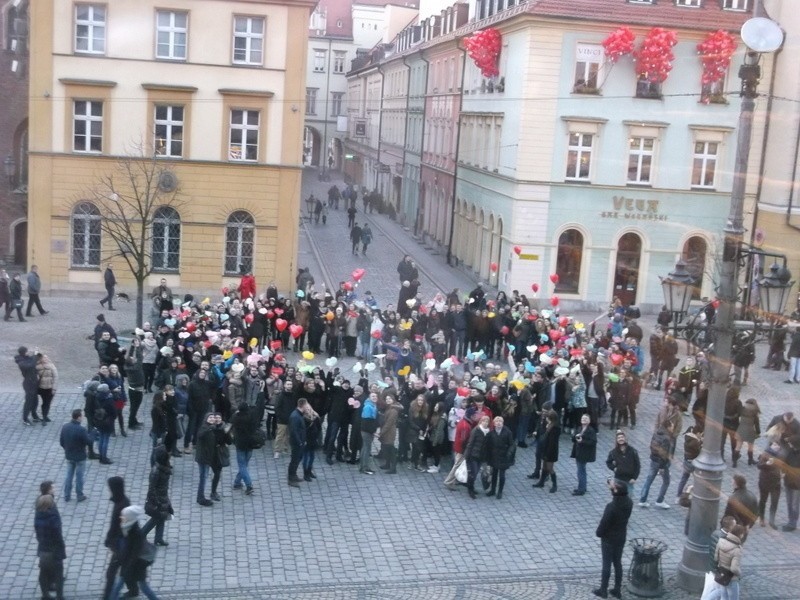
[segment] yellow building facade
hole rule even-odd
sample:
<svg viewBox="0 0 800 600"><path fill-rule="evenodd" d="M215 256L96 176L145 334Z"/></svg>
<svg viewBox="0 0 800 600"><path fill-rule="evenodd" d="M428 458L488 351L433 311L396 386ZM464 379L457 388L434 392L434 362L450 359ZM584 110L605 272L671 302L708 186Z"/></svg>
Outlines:
<svg viewBox="0 0 800 600"><path fill-rule="evenodd" d="M102 290L104 269L111 257L121 290L134 283L117 246L102 229L103 203L96 201L103 177L118 176L121 161L138 160L156 174L156 182L166 192L178 191L176 204L156 208L153 221L146 221L148 254L154 269L146 285L164 278L180 293L213 291L236 280L241 270L253 270L260 287L273 280L282 289L292 288L297 255L308 20L314 3L303 0L163 0L117 0L105 3L47 0L31 5L29 201L29 263L38 265L46 290Z"/></svg>

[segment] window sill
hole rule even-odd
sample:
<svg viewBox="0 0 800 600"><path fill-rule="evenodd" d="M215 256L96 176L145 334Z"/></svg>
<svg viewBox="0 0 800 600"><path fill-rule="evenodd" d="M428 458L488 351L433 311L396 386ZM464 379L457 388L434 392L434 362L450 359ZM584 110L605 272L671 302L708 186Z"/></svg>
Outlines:
<svg viewBox="0 0 800 600"><path fill-rule="evenodd" d="M157 268L153 268L150 273L157 274L165 274L180 275L180 269L178 268L173 269L165 268L161 269Z"/></svg>
<svg viewBox="0 0 800 600"><path fill-rule="evenodd" d="M717 191L715 187L711 186L707 187L703 186L692 186L689 188L693 191L708 192L715 192Z"/></svg>
<svg viewBox="0 0 800 600"><path fill-rule="evenodd" d="M75 271L97 271L99 272L101 270L100 265L94 266L79 266L71 265L68 270Z"/></svg>
<svg viewBox="0 0 800 600"><path fill-rule="evenodd" d="M103 154L102 151L90 151L73 149L72 153L80 155L88 155L99 156Z"/></svg>
<svg viewBox="0 0 800 600"><path fill-rule="evenodd" d="M643 94L638 94L633 97L637 99L656 100L661 100L663 99L663 95L659 94L649 94L647 95Z"/></svg>
<svg viewBox="0 0 800 600"><path fill-rule="evenodd" d="M85 57L105 57L107 53L103 52L83 51L79 50L75 50L73 54Z"/></svg>
<svg viewBox="0 0 800 600"><path fill-rule="evenodd" d="M565 178L565 183L578 184L590 184L592 183L590 179L579 179Z"/></svg>
<svg viewBox="0 0 800 600"><path fill-rule="evenodd" d="M156 56L154 60L168 62L184 63L188 62L187 58L183 57L183 58L172 57Z"/></svg>
<svg viewBox="0 0 800 600"><path fill-rule="evenodd" d="M587 95L594 95L598 96L602 94L600 88L582 87L577 86L572 89L572 94Z"/></svg>
<svg viewBox="0 0 800 600"><path fill-rule="evenodd" d="M237 67L256 68L262 68L264 64L251 63L237 62L233 62L232 61L231 66Z"/></svg>
<svg viewBox="0 0 800 600"><path fill-rule="evenodd" d="M630 181L625 183L627 187L638 188L651 188L653 187L652 183L648 182L630 182Z"/></svg>
<svg viewBox="0 0 800 600"><path fill-rule="evenodd" d="M724 97L710 96L708 97L701 97L699 103L703 105L723 105L725 106L729 105L728 100Z"/></svg>

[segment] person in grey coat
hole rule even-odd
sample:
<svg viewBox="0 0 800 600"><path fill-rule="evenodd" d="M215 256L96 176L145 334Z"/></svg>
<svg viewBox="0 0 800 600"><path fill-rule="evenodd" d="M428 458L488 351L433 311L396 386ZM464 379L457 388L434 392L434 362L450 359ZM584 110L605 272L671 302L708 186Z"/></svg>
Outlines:
<svg viewBox="0 0 800 600"><path fill-rule="evenodd" d="M31 311L34 304L41 315L46 315L49 311L44 310L41 303L39 295L41 291L41 280L38 271L37 265L32 265L31 270L27 275L27 289L29 297L26 310L26 317L32 317Z"/></svg>

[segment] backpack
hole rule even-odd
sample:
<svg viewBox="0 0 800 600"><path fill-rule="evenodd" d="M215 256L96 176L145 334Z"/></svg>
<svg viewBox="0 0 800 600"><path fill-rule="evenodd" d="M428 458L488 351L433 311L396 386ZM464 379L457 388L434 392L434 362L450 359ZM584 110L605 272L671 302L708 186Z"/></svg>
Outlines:
<svg viewBox="0 0 800 600"><path fill-rule="evenodd" d="M142 544L138 558L148 566L152 565L154 562L156 557L157 549L155 545L145 539Z"/></svg>

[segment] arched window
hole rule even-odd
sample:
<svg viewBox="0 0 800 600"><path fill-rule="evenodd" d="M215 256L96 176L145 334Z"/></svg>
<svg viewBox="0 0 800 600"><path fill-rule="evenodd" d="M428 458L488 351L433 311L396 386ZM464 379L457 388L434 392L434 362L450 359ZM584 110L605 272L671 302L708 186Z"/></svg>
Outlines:
<svg viewBox="0 0 800 600"><path fill-rule="evenodd" d="M164 206L158 208L154 214L152 228L152 248L151 257L153 269L157 271L177 271L180 266L180 237L181 229L180 216L174 208Z"/></svg>
<svg viewBox="0 0 800 600"><path fill-rule="evenodd" d="M707 248L707 244L705 239L699 236L692 236L685 243L682 250L682 258L686 265L687 270L693 278L693 299L699 299L701 296L701 292L706 262Z"/></svg>
<svg viewBox="0 0 800 600"><path fill-rule="evenodd" d="M99 267L100 263L101 243L101 215L95 204L84 202L77 205L73 211L72 217L71 234L72 240L71 267Z"/></svg>
<svg viewBox="0 0 800 600"><path fill-rule="evenodd" d="M242 270L249 271L253 268L254 234L254 219L247 211L236 211L229 216L226 227L225 262L225 273L230 275L239 274Z"/></svg>
<svg viewBox="0 0 800 600"><path fill-rule="evenodd" d="M561 234L558 241L556 268L559 280L554 289L558 293L568 293L575 294L579 292L580 279L584 238L581 232L576 229L568 229Z"/></svg>

